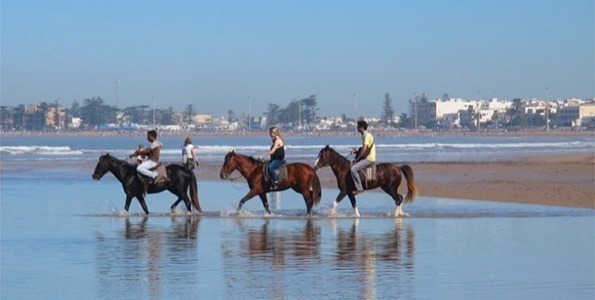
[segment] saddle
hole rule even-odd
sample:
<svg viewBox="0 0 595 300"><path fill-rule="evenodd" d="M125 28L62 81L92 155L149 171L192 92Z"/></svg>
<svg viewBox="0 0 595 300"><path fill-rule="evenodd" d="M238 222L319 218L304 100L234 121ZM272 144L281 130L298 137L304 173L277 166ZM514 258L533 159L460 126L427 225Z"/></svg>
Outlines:
<svg viewBox="0 0 595 300"><path fill-rule="evenodd" d="M166 164L158 163L155 167L148 169L157 173L157 177L154 180L153 184L156 185L160 185L165 184L165 182L169 180L166 169L167 165ZM140 174L139 172L139 176L144 176Z"/></svg>
<svg viewBox="0 0 595 300"><path fill-rule="evenodd" d="M358 172L361 179L362 185L363 183L364 188L367 188L368 184L377 180L376 163L374 162L369 166L363 169Z"/></svg>
<svg viewBox="0 0 595 300"><path fill-rule="evenodd" d="M275 174L278 182L281 182L286 179L287 175L287 165L286 161L282 161L284 162L275 170ZM262 171L263 175L263 179L267 182L271 180L269 169L270 161L266 161L263 163L263 167Z"/></svg>

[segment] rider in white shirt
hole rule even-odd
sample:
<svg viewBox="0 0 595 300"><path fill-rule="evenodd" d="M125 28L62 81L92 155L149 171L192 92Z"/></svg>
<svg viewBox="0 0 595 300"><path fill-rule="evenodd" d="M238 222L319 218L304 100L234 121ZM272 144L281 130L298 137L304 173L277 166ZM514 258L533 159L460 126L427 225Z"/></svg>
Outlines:
<svg viewBox="0 0 595 300"><path fill-rule="evenodd" d="M191 141L190 137L186 137L182 151L182 162L186 167L190 169L194 169L196 163L197 166L198 164L198 158L196 155L195 148Z"/></svg>

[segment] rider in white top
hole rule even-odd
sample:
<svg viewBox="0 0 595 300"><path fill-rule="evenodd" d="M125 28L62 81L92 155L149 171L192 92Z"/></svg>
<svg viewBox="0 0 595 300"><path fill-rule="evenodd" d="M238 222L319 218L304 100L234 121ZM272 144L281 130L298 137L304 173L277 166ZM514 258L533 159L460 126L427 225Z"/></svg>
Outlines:
<svg viewBox="0 0 595 300"><path fill-rule="evenodd" d="M195 164L198 165L198 157L196 156L195 149L190 138L188 137L184 140L184 145L182 151L182 163L187 167L190 169L194 169Z"/></svg>
<svg viewBox="0 0 595 300"><path fill-rule="evenodd" d="M154 179L157 177L157 173L149 169L153 168L158 165L159 161L160 152L162 145L157 139L157 132L154 130L152 130L147 133L147 139L151 142L150 146L145 149L141 150L137 150L133 155L145 155L149 158L136 167L139 173L152 179Z"/></svg>

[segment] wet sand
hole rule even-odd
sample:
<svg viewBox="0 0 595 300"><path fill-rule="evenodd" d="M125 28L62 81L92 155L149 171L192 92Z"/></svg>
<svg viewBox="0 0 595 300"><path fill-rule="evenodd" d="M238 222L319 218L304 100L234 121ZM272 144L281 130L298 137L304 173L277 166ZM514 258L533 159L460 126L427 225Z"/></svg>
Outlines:
<svg viewBox="0 0 595 300"><path fill-rule="evenodd" d="M570 155L542 156L497 162L452 162L430 163L411 163L420 196L523 203L549 205L595 209L595 154L586 154L582 155ZM210 163L203 163L197 174L200 180L219 180L220 164ZM336 188L336 180L328 167L317 171L324 188ZM404 194L407 188L402 184L399 191ZM335 194L322 196L326 199L333 199ZM240 174L235 172L231 177L236 177ZM374 192L382 192L378 189Z"/></svg>

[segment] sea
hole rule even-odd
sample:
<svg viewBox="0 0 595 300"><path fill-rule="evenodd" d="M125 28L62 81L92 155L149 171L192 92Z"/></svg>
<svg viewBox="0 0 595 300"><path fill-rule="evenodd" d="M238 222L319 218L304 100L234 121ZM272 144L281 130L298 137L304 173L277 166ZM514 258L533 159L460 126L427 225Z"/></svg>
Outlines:
<svg viewBox="0 0 595 300"><path fill-rule="evenodd" d="M204 215L188 215L182 205L172 214L168 208L176 198L167 192L148 195L147 202L152 215L145 216L135 200L128 212L124 212L124 194L118 181L109 173L98 182L90 178L98 158L103 152L124 158L141 143L147 145L144 134L118 136L0 136L0 299L561 299L595 299L595 210L430 197L421 197L403 207L410 217L393 219L394 203L384 193L367 193L357 196L361 217L356 219L347 199L340 204L336 215L330 216L331 204L338 191L332 188L323 189L322 203L315 208L315 216L306 216L303 198L291 191L269 194L272 215L265 215L259 199L248 201L240 213L235 212L238 200L248 192L246 183L218 180L197 182ZM406 137L378 135L376 139L378 160L398 162L501 161L537 155L594 153L595 138L591 136L441 136ZM231 150L250 155L260 155L270 147L270 138L264 136L192 136L201 162L222 163L224 155ZM346 155L361 142L357 136L312 136L286 137L288 160L313 164L320 149L328 144ZM161 160L174 162L180 160L183 137L165 136L159 139L165 145Z"/></svg>

